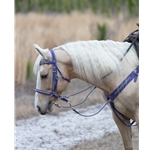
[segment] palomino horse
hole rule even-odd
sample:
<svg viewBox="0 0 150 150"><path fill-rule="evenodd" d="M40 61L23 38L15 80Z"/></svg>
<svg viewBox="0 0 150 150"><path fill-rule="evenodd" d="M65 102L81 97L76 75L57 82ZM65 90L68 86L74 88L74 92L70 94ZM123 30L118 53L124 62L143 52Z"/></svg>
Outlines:
<svg viewBox="0 0 150 150"><path fill-rule="evenodd" d="M57 99L62 99L61 94L67 87L68 84L71 79L76 78L83 80L89 83L94 85L98 81L103 78L104 79L96 84L96 87L104 91L109 96L122 82L137 66L139 62L137 55L133 46L122 60L122 57L130 45L130 43L126 42L115 42L110 40L102 41L92 40L94 41L81 41L68 43L54 48L52 50L40 48L38 45L34 44L34 46L39 55L36 60L34 67L34 72L37 76L36 90L35 97L35 107L39 113L43 115L50 111L53 105ZM139 81L137 77L136 83L132 80L126 87L113 101L115 107L118 115L125 124L130 124L130 120L125 118L130 118L136 122L137 126L139 126ZM132 150L132 138L131 127L124 125L113 112L112 114L115 122L122 136L123 141L125 150Z"/></svg>

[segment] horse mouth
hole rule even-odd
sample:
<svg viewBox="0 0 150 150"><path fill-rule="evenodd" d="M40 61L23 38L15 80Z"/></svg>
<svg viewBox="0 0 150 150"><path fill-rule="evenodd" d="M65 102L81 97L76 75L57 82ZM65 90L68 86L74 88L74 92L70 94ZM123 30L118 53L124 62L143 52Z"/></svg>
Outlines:
<svg viewBox="0 0 150 150"><path fill-rule="evenodd" d="M53 103L51 101L48 103L48 107L47 112L52 112L53 108L52 109Z"/></svg>

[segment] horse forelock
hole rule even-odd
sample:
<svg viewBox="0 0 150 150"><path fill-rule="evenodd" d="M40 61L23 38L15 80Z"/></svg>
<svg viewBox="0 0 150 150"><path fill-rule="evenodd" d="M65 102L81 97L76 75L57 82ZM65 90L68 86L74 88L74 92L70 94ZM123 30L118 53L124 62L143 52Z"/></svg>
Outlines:
<svg viewBox="0 0 150 150"><path fill-rule="evenodd" d="M34 64L33 71L35 75L37 75L39 67L39 65L41 61L43 58L41 55L39 55L36 60Z"/></svg>
<svg viewBox="0 0 150 150"><path fill-rule="evenodd" d="M130 45L129 43L125 42L117 42L109 40L103 41L91 40L93 41L85 41L71 42L60 46L58 47L64 50L70 55L73 65L74 69L80 77L80 78L84 79L86 76L87 80L96 80L104 76L112 71L118 70L122 70L118 67L124 66L119 64L124 64L133 68L138 64L138 59L135 52L133 46L127 55L123 60L121 63L120 60L127 49Z"/></svg>

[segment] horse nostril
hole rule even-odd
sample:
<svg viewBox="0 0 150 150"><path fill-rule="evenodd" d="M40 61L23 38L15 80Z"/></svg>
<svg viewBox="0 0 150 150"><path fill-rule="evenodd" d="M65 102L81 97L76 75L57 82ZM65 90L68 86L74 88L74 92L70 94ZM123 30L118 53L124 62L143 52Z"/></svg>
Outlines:
<svg viewBox="0 0 150 150"><path fill-rule="evenodd" d="M37 106L38 112L41 113L41 110L39 106Z"/></svg>
<svg viewBox="0 0 150 150"><path fill-rule="evenodd" d="M47 112L42 112L41 108L38 106L37 107L38 111L41 115L45 115L46 113Z"/></svg>

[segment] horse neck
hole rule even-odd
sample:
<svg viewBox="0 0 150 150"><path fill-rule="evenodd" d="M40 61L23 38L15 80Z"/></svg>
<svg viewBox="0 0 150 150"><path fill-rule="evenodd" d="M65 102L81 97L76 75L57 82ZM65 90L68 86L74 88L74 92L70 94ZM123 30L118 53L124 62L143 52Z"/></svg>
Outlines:
<svg viewBox="0 0 150 150"><path fill-rule="evenodd" d="M118 87L127 76L128 74L128 70L127 72L123 70L122 71L122 72L118 70L119 71L112 71L112 73L102 80L97 86L99 88L109 95L110 94Z"/></svg>
<svg viewBox="0 0 150 150"><path fill-rule="evenodd" d="M85 75L85 78L80 78L80 76L78 74L76 75L78 79L80 79L95 86L103 91L109 95L110 94L116 89L129 74L133 69L131 68L125 68L127 69L123 69L120 71L121 70L115 71L113 71L108 73L104 76L102 78L98 78L94 81L90 80L87 79ZM123 66L120 68L124 68Z"/></svg>
<svg viewBox="0 0 150 150"><path fill-rule="evenodd" d="M76 79L74 78L80 79L84 81L93 85L96 85L96 87L106 92L107 93L108 93L113 90L113 89L116 85L117 81L116 83L116 77L115 73L113 73L109 75L101 81L99 83L97 82L101 79L99 78L98 78L95 80L89 80L86 76L85 74L84 77L81 77L79 72L76 70L74 70L71 58L70 57L66 51L60 50L55 50L55 52L58 64L60 68L64 68L61 66L65 66L65 71L66 71L65 74L67 74L69 79Z"/></svg>
<svg viewBox="0 0 150 150"><path fill-rule="evenodd" d="M72 79L77 78L82 80L93 85L97 84L96 85L96 87L100 89L109 94L116 88L118 87L118 86L126 77L133 69L133 67L127 67L125 61L120 62L120 64L118 68L115 69L117 70L110 70L106 68L104 69L109 70L108 72L104 72L103 75L103 76L99 76L93 80L93 79L90 80L87 76L86 74L83 74L81 78L80 73L80 71L78 70L74 70L73 64L71 58L67 52L61 49L56 49L55 52L58 64L60 65L60 67L63 65L65 69L66 73L64 73L68 75L68 78ZM104 76L106 76L108 76L101 81L100 81ZM113 71L109 76L108 74L112 71ZM94 72L94 70L90 70L92 71ZM92 74L94 75L94 73Z"/></svg>
<svg viewBox="0 0 150 150"><path fill-rule="evenodd" d="M109 95L110 94L119 86L122 82L131 72L135 68L129 67L131 66L127 67L125 62L121 63L123 64L120 63L120 67L116 68L116 70L113 70L107 73L102 77L100 77L94 80L88 80L90 79L86 78L86 74L84 78L81 78L79 74L77 73L79 72L76 72L75 77L82 80L95 86L103 91Z"/></svg>

